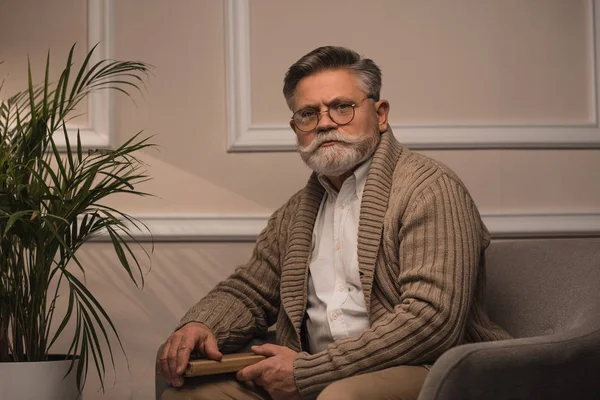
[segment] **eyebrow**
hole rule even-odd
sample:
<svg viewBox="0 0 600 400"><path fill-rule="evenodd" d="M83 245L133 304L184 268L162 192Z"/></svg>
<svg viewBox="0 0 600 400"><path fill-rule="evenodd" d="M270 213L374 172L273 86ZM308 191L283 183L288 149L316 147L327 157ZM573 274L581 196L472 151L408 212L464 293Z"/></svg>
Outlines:
<svg viewBox="0 0 600 400"><path fill-rule="evenodd" d="M327 107L329 107L335 104L346 103L353 104L357 102L353 99L349 97L345 96L339 96L326 103L323 104ZM319 110L320 108L320 104L318 103L314 103L310 104L307 104L297 109L299 110L296 111L309 108Z"/></svg>

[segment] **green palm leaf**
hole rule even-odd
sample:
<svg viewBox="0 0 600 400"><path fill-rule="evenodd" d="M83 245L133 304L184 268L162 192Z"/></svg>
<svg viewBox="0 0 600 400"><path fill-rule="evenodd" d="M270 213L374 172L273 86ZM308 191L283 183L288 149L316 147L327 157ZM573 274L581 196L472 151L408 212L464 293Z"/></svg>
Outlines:
<svg viewBox="0 0 600 400"><path fill-rule="evenodd" d="M124 273L137 286L143 287L144 279L142 267L130 243L138 244L131 229L148 229L145 225L125 213L102 204L105 197L119 193L138 196L149 195L135 188L149 178L135 153L155 146L139 132L113 150L84 152L79 131L75 144L69 141L66 124L79 103L96 90L111 90L131 96L130 90L140 90L150 66L142 62L103 60L92 64L94 49L90 50L77 70L73 65L74 45L56 83L50 82L50 54L47 55L43 83L36 85L28 63L28 87L0 102L0 361L40 361L45 359L60 336L69 335L71 339L67 353L80 357L76 372L79 386L83 388L90 365L97 372L103 389L108 359L114 369L112 339L116 339L119 347L124 352L121 340L109 315L84 284L86 268L77 257L77 250L89 240L102 232L107 234ZM68 290L68 301L64 310L57 311L59 290L62 286ZM63 135L67 149L61 153L55 142L55 135ZM53 317L61 318L53 325Z"/></svg>

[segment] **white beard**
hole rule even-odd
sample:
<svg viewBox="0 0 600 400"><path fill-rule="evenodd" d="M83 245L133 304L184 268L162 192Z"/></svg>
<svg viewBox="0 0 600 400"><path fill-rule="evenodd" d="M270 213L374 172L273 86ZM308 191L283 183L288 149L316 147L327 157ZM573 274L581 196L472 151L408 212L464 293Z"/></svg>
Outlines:
<svg viewBox="0 0 600 400"><path fill-rule="evenodd" d="M364 133L356 137L349 137L340 133L339 131L332 131L317 134L313 141L307 146L298 146L299 153L304 162L314 171L320 174L330 177L338 177L351 170L372 156L378 146L380 139L380 135L376 125L370 132ZM339 142L322 148L321 144L334 140Z"/></svg>

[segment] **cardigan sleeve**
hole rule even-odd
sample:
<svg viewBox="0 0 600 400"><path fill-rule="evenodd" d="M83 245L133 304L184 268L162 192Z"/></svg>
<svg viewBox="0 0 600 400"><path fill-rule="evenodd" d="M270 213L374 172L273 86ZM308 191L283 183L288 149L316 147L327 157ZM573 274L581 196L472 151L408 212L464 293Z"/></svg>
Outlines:
<svg viewBox="0 0 600 400"><path fill-rule="evenodd" d="M178 328L189 322L195 321L204 323L211 329L217 340L220 350L227 353L235 351L254 336L260 336L266 332L269 326L274 324L279 308L280 259L281 225L285 223L285 206L273 214L258 238L249 262L235 271L230 277L220 283L186 313L180 322Z"/></svg>
<svg viewBox="0 0 600 400"><path fill-rule="evenodd" d="M446 350L461 342L475 287L482 251L485 246L486 231L475 206L466 189L458 180L446 174L442 174L413 198L401 218L401 226L399 234L399 273L394 284L400 290L400 301L397 306L381 317L359 336L341 339L329 345L327 349L316 354L300 353L295 357L294 368L296 383L303 398L314 398L331 382L358 374L372 372L399 365L418 365L432 362Z"/></svg>

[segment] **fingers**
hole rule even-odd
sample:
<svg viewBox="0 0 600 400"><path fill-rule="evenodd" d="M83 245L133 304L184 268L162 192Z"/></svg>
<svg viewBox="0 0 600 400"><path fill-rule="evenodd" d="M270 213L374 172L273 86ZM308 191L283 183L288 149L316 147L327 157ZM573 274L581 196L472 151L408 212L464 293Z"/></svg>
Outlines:
<svg viewBox="0 0 600 400"><path fill-rule="evenodd" d="M191 322L187 324L179 330L172 334L164 345L158 361L159 368L166 380L173 386L178 387L183 385L183 380L182 376L188 364L191 353L195 347L204 355L213 360L220 360L223 355L218 349L217 341L209 328L205 324Z"/></svg>
<svg viewBox="0 0 600 400"><path fill-rule="evenodd" d="M223 355L218 349L217 341L212 333L209 333L202 343L203 347L202 351L207 358L212 360L219 361L222 359Z"/></svg>
<svg viewBox="0 0 600 400"><path fill-rule="evenodd" d="M180 386L184 383L180 376L178 376L176 371L172 366L177 364L172 362L173 358L177 353L177 347L176 343L180 342L176 338L172 336L165 344L162 351L158 361L160 370L163 375L165 379L170 385L176 386Z"/></svg>
<svg viewBox="0 0 600 400"><path fill-rule="evenodd" d="M190 342L191 337L185 337L181 340L177 349L176 358L176 369L175 371L176 375L181 375L185 370L189 361L191 352L195 345L193 341Z"/></svg>
<svg viewBox="0 0 600 400"><path fill-rule="evenodd" d="M266 359L250 366L246 367L238 372L236 376L238 380L249 381L256 381L261 378L264 373L269 366L272 360ZM278 355L283 348L273 344L265 344L257 346L252 346L251 349L255 354L271 357Z"/></svg>
<svg viewBox="0 0 600 400"><path fill-rule="evenodd" d="M158 366L161 373L164 377L167 382L170 383L172 376L168 364L168 354L171 345L168 340L164 345L161 353L158 359Z"/></svg>
<svg viewBox="0 0 600 400"><path fill-rule="evenodd" d="M246 367L236 373L236 378L241 381L256 381L261 377L267 366L265 363L268 360L264 360L250 366Z"/></svg>
<svg viewBox="0 0 600 400"><path fill-rule="evenodd" d="M262 345L256 346L252 346L251 349L255 354L262 355L269 357L277 355L280 353L281 347L273 344L264 344Z"/></svg>
<svg viewBox="0 0 600 400"><path fill-rule="evenodd" d="M179 377L180 373L177 372L178 358L178 353L180 349L180 346L182 339L181 335L171 335L169 349L167 353L167 364L169 372L170 378L170 384L174 386L181 386L183 383L182 379Z"/></svg>

